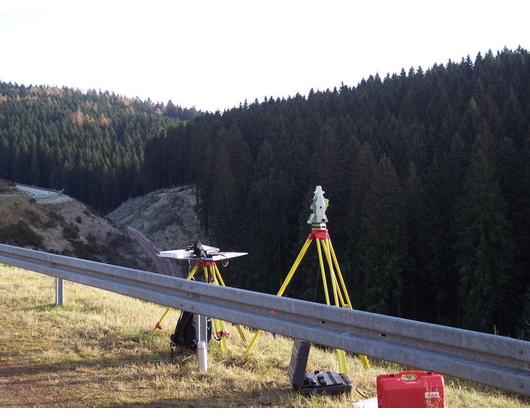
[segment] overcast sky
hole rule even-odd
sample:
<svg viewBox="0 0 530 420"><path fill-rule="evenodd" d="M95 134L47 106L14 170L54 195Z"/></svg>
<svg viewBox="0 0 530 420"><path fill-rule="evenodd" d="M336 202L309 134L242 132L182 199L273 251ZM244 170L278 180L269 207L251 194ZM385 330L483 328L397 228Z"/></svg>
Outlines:
<svg viewBox="0 0 530 420"><path fill-rule="evenodd" d="M109 91L120 95L167 103L169 99L175 104L210 111L229 109L243 102L307 94L311 88L318 90L332 89L341 85L356 86L362 79L379 73L381 77L420 66L425 70L437 63L444 64L491 50L495 53L505 47L514 50L519 46L530 50L529 1L362 1L257 1L185 1L118 2L93 0L86 12L72 9L71 2L51 1L26 1L8 2L0 1L0 16L0 81L28 85L43 85ZM47 12L20 12L35 6L42 8L47 7Z"/></svg>

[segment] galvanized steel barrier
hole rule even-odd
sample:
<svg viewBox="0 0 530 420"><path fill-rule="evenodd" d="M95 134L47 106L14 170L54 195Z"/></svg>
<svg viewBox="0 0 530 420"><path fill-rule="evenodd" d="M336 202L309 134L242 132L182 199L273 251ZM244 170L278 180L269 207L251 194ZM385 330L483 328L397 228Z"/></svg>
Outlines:
<svg viewBox="0 0 530 420"><path fill-rule="evenodd" d="M353 310L227 287L223 287L162 275L0 244L0 263L6 264L132 297L169 307L192 312L310 342L408 366L431 371L491 386L524 395L530 396L530 342Z"/></svg>

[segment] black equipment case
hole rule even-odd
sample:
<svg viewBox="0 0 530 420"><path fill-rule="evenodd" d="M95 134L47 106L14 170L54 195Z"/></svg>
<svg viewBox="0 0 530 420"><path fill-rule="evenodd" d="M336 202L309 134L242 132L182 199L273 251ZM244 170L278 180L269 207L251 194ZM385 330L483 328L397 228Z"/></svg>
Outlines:
<svg viewBox="0 0 530 420"><path fill-rule="evenodd" d="M333 372L327 372L315 371L309 374L305 372L311 344L308 342L300 340L295 340L293 347L290 364L288 370L289 377L293 388L300 390L303 394L309 394L314 392L319 393L325 393L329 395L334 395L344 393L350 393L353 388L353 384L349 378L344 374Z"/></svg>

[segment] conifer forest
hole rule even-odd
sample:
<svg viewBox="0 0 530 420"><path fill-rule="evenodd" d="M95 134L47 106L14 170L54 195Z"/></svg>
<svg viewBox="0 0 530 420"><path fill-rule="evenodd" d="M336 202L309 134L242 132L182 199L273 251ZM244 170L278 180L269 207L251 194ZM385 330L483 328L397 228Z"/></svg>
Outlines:
<svg viewBox="0 0 530 420"><path fill-rule="evenodd" d="M82 92L68 88L27 87L0 82L0 178L58 189L106 213L131 197L167 187L191 184L197 186L197 210L208 241L224 250L246 251L250 254L224 268L230 286L276 294L312 228L307 222L315 186L321 185L330 204L327 211L329 231L354 308L373 312L530 340L530 53L520 48L487 53L425 68L403 70L398 74L369 76L354 87L344 86L287 98L266 98L214 113L124 98L107 92ZM285 295L320 302L324 301L316 249L310 247Z"/></svg>

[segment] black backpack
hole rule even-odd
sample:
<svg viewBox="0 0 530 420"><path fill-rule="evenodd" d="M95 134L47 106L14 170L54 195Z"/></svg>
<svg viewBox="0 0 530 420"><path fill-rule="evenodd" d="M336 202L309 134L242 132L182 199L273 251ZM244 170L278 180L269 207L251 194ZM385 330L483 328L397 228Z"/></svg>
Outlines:
<svg viewBox="0 0 530 420"><path fill-rule="evenodd" d="M175 332L171 335L170 339L171 357L175 354L177 348L181 348L181 352L185 349L195 351L197 347L195 327L195 318L193 313L183 311L180 316L176 325ZM211 318L207 318L207 341L210 342L212 334L212 322Z"/></svg>

